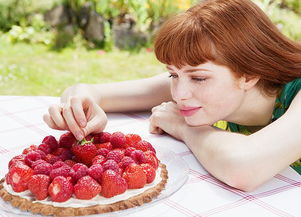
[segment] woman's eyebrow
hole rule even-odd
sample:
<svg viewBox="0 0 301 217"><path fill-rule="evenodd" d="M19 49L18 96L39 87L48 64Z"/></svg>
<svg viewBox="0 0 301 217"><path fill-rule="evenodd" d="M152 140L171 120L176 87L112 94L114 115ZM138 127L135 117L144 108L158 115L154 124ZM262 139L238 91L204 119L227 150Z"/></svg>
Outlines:
<svg viewBox="0 0 301 217"><path fill-rule="evenodd" d="M189 73L190 73L198 71L209 71L207 72L211 71L203 68L195 68L193 69L188 69L183 71Z"/></svg>
<svg viewBox="0 0 301 217"><path fill-rule="evenodd" d="M190 69L184 70L184 72L189 73L191 73L197 71L209 71L207 72L211 71L203 68L193 68L195 69ZM173 71L173 70L170 66L166 66L167 70L169 70Z"/></svg>

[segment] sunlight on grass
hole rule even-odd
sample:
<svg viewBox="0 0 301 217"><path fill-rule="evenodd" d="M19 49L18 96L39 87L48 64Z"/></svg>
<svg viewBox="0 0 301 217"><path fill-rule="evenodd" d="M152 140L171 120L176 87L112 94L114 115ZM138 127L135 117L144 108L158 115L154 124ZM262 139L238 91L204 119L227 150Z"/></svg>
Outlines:
<svg viewBox="0 0 301 217"><path fill-rule="evenodd" d="M108 53L102 53L98 50L87 51L86 49L66 49L61 52L48 51L46 47L39 45L35 45L19 44L11 45L3 40L0 41L1 48L0 53L1 60L0 67L0 95L47 95L56 96L60 95L65 88L76 83L102 83L149 77L164 71L164 66L156 60L154 53L150 53L143 51L138 54L131 54L128 52L115 51Z"/></svg>

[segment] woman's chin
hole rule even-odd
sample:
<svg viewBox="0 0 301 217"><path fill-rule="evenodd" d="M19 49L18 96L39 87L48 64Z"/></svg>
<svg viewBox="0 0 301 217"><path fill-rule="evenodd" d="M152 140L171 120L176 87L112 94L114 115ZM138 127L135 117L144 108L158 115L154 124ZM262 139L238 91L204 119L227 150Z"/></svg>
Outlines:
<svg viewBox="0 0 301 217"><path fill-rule="evenodd" d="M185 117L185 121L187 125L192 127L205 126L210 126L213 124L206 122L202 122L190 119L186 119Z"/></svg>

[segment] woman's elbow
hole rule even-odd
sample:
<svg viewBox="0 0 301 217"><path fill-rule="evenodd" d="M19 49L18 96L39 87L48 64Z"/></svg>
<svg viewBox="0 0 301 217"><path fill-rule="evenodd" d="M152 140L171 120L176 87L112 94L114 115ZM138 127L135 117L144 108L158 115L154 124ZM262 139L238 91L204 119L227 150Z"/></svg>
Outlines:
<svg viewBox="0 0 301 217"><path fill-rule="evenodd" d="M251 192L257 189L259 186L258 184L248 177L243 173L237 173L239 174L232 175L225 180L225 183L230 186L239 190L247 192Z"/></svg>
<svg viewBox="0 0 301 217"><path fill-rule="evenodd" d="M249 192L256 190L259 186L263 184L264 182L261 177L258 176L255 168L250 165L247 165L246 161L242 162L241 161L235 163L231 165L228 165L227 174L225 174L224 181L226 184L234 188L238 189L242 191Z"/></svg>

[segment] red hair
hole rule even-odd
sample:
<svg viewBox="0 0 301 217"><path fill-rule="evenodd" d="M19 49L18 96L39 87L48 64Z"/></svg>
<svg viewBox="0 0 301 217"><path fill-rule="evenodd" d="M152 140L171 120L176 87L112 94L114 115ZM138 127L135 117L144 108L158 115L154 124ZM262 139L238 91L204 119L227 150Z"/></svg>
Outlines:
<svg viewBox="0 0 301 217"><path fill-rule="evenodd" d="M155 43L155 53L158 60L165 64L173 65L180 68L184 65L196 66L209 61L229 67L237 77L244 75L252 77L259 76L260 78L258 84L259 88L269 95L273 95L279 91L284 84L301 77L301 45L289 39L281 33L260 8L250 0L206 0L178 15L167 20L162 26L156 36Z"/></svg>

